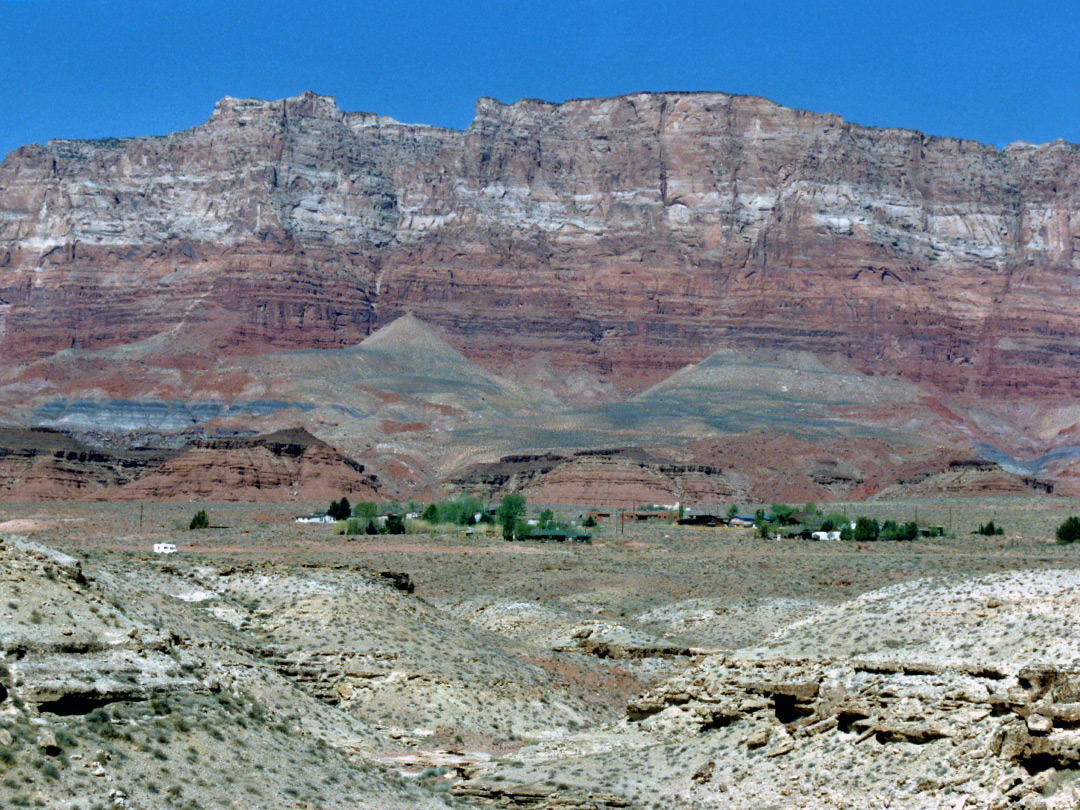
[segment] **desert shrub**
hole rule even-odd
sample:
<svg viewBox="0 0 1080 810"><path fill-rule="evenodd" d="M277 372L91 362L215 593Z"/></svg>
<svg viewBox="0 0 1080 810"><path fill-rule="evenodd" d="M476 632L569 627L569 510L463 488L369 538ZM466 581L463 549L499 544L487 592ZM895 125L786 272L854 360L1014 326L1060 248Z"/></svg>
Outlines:
<svg viewBox="0 0 1080 810"><path fill-rule="evenodd" d="M44 762L40 767L41 774L48 779L53 780L59 779L60 773L56 765L50 762Z"/></svg>
<svg viewBox="0 0 1080 810"><path fill-rule="evenodd" d="M1073 516L1066 519L1058 528L1056 532L1056 539L1059 544L1071 544L1080 541L1080 517Z"/></svg>
<svg viewBox="0 0 1080 810"><path fill-rule="evenodd" d="M205 529L209 527L208 517L204 509L199 509L192 518L187 529L194 530Z"/></svg>
<svg viewBox="0 0 1080 810"><path fill-rule="evenodd" d="M976 529L975 533L984 536L1004 535L1004 531L1003 527L997 526L992 519L989 522L981 525Z"/></svg>
<svg viewBox="0 0 1080 810"><path fill-rule="evenodd" d="M84 722L89 726L101 726L111 724L112 719L110 713L104 707L98 707L89 712L84 718Z"/></svg>

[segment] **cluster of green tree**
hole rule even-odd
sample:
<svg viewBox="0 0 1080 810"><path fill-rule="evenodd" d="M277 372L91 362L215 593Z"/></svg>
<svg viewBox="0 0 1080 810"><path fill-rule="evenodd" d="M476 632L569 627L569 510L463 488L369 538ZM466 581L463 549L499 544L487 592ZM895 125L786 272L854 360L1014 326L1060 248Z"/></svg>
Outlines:
<svg viewBox="0 0 1080 810"><path fill-rule="evenodd" d="M975 533L984 536L1004 535L1004 528L996 525L992 518L989 522L981 525L976 529Z"/></svg>
<svg viewBox="0 0 1080 810"><path fill-rule="evenodd" d="M377 503L368 501L356 504L352 510L352 516L360 518L372 518L381 514L393 514L406 515L420 512L422 505L419 501L412 500L404 504L394 501Z"/></svg>
<svg viewBox="0 0 1080 810"><path fill-rule="evenodd" d="M428 523L467 526L493 522L501 527L504 540L518 540L527 538L533 530L526 520L526 498L518 492L504 496L493 517L479 499L463 496L426 505L422 510L420 504L411 503L406 507L410 513L416 513ZM405 532L403 516L407 509L396 503L377 504L373 502L362 502L350 507L347 497L331 503L326 513L336 520L345 520L345 525L340 531L346 535L371 534L401 534ZM539 516L537 529L571 531L571 527L557 519L551 509L544 509ZM384 525L378 525L375 519L380 514L387 515Z"/></svg>
<svg viewBox="0 0 1080 810"><path fill-rule="evenodd" d="M378 503L370 501L359 502L351 507L347 498L342 498L340 502L332 502L327 514L339 520L344 520L351 516L363 520L370 520L381 514L386 515L402 515L420 511L420 502L412 501L404 505L398 502L384 502ZM334 511L336 503L338 508Z"/></svg>
<svg viewBox="0 0 1080 810"><path fill-rule="evenodd" d="M398 535L407 533L403 517L396 513L388 513L384 525L378 525L375 520L370 518L366 519L351 517L347 519L341 533L347 536L364 534L368 535L391 534Z"/></svg>
<svg viewBox="0 0 1080 810"><path fill-rule="evenodd" d="M757 509L754 516L755 526L761 537L768 538L778 534L791 535L806 532L830 532L839 531L841 540L869 541L878 540L912 540L918 538L920 530L915 522L899 523L890 519L881 523L874 517L859 517L854 523L842 512L824 513L815 503L809 502L800 508L778 503L771 504L768 508ZM729 518L739 514L738 505L733 505L728 511Z"/></svg>
<svg viewBox="0 0 1080 810"><path fill-rule="evenodd" d="M560 534L567 538L579 539L590 536L572 523L558 519L550 508L546 508L541 511L533 526L526 519L526 498L518 493L511 493L503 498L496 512L495 521L501 528L505 540L526 540L533 536L542 539L552 539L552 533ZM596 526L596 519L586 519L582 526Z"/></svg>
<svg viewBox="0 0 1080 810"><path fill-rule="evenodd" d="M914 522L898 523L892 520L887 520L880 524L876 518L864 516L860 516L856 520L853 527L848 521L841 529L841 539L860 542L880 540L891 541L908 541L916 539L919 535L918 525Z"/></svg>
<svg viewBox="0 0 1080 810"><path fill-rule="evenodd" d="M345 521L345 526L338 532L347 535L405 534L406 530L402 505L395 502L379 504L365 500L352 506L346 496L337 501L332 501L325 513L337 521ZM375 517L381 514L387 515L385 522L380 526ZM410 508L419 506L410 503Z"/></svg>
<svg viewBox="0 0 1080 810"><path fill-rule="evenodd" d="M808 502L800 509L784 504L777 503L771 504L767 510L762 508L755 511L754 520L757 531L764 539L779 533L797 533L805 531L822 531L829 532L839 530L850 522L842 512L834 512L826 514L812 502ZM739 511L737 505L733 505L728 511L728 517L734 517Z"/></svg>
<svg viewBox="0 0 1080 810"><path fill-rule="evenodd" d="M1060 525L1056 531L1056 539L1059 544L1072 544L1080 541L1080 517L1073 516L1068 518Z"/></svg>
<svg viewBox="0 0 1080 810"><path fill-rule="evenodd" d="M205 529L209 527L209 522L208 517L204 509L199 509L192 518L189 524L189 530Z"/></svg>
<svg viewBox="0 0 1080 810"><path fill-rule="evenodd" d="M325 513L333 519L338 521L347 519L352 513L351 507L349 501L346 497L342 497L339 501L332 501Z"/></svg>
<svg viewBox="0 0 1080 810"><path fill-rule="evenodd" d="M484 505L479 499L465 496L437 503L430 503L424 509L421 515L422 519L433 524L449 524L459 526L469 526L474 525L478 522L491 522L491 518Z"/></svg>

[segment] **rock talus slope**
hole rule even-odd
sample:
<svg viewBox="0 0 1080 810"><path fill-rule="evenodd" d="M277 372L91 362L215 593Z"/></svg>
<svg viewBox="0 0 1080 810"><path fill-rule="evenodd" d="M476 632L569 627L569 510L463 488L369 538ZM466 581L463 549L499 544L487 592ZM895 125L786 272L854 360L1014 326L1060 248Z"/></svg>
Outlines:
<svg viewBox="0 0 1080 810"><path fill-rule="evenodd" d="M550 103L478 101L474 122L463 132L402 124L375 115L344 113L328 98L308 93L278 102L224 98L204 125L160 138L52 142L16 149L0 165L0 355L17 362L64 349L113 346L174 330L161 351L179 364L199 365L209 354L352 345L408 310L444 331L466 355L520 380L553 384L579 401L637 391L719 348L784 349L848 358L856 368L975 396L1063 403L1077 393L1080 359L1075 350L1080 234L1080 148L1063 142L998 148L905 130L868 128L752 98L713 93L659 93Z"/></svg>

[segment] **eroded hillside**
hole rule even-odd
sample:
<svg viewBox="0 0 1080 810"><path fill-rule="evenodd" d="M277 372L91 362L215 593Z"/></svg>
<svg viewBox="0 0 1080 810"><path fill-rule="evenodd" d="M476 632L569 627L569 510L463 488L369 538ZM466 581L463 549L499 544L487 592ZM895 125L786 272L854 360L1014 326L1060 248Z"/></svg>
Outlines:
<svg viewBox="0 0 1080 810"><path fill-rule="evenodd" d="M866 807L868 802L916 807L1076 807L1080 766L1080 650L1075 642L1080 562L1073 548L1049 544L1052 527L1076 505L1065 500L993 500L874 504L879 513L950 523L951 538L870 544L763 541L744 530L641 525L624 534L602 526L591 544L506 543L493 534L344 538L328 527L293 525L286 506L211 506L215 529L189 532L175 521L191 507L161 504L144 514L128 505L4 506L5 521L71 553L5 534L0 565L0 789L8 802L63 808L116 804L132 807L361 807L512 806L538 808L691 807ZM1005 536L977 539L967 534L991 513L1007 527ZM176 542L178 555L150 554L151 541Z"/></svg>

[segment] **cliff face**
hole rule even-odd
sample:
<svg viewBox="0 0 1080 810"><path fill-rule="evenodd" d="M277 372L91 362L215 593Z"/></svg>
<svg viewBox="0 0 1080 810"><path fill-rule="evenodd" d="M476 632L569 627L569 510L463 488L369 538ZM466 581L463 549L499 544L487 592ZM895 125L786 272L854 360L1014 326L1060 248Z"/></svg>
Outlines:
<svg viewBox="0 0 1080 810"><path fill-rule="evenodd" d="M158 353L195 366L208 356L283 348L348 346L408 310L438 327L470 357L519 379L551 381L581 399L638 390L719 348L777 348L845 358L857 369L933 385L946 393L1061 402L1080 393L1080 147L1061 142L996 148L904 130L870 129L752 98L713 94L643 94L563 103L478 101L475 122L464 132L405 125L372 115L342 113L330 98L306 94L280 102L224 99L204 125L165 137L93 142L55 141L14 151L0 166L0 356L12 363L68 348L100 348L171 331Z"/></svg>

